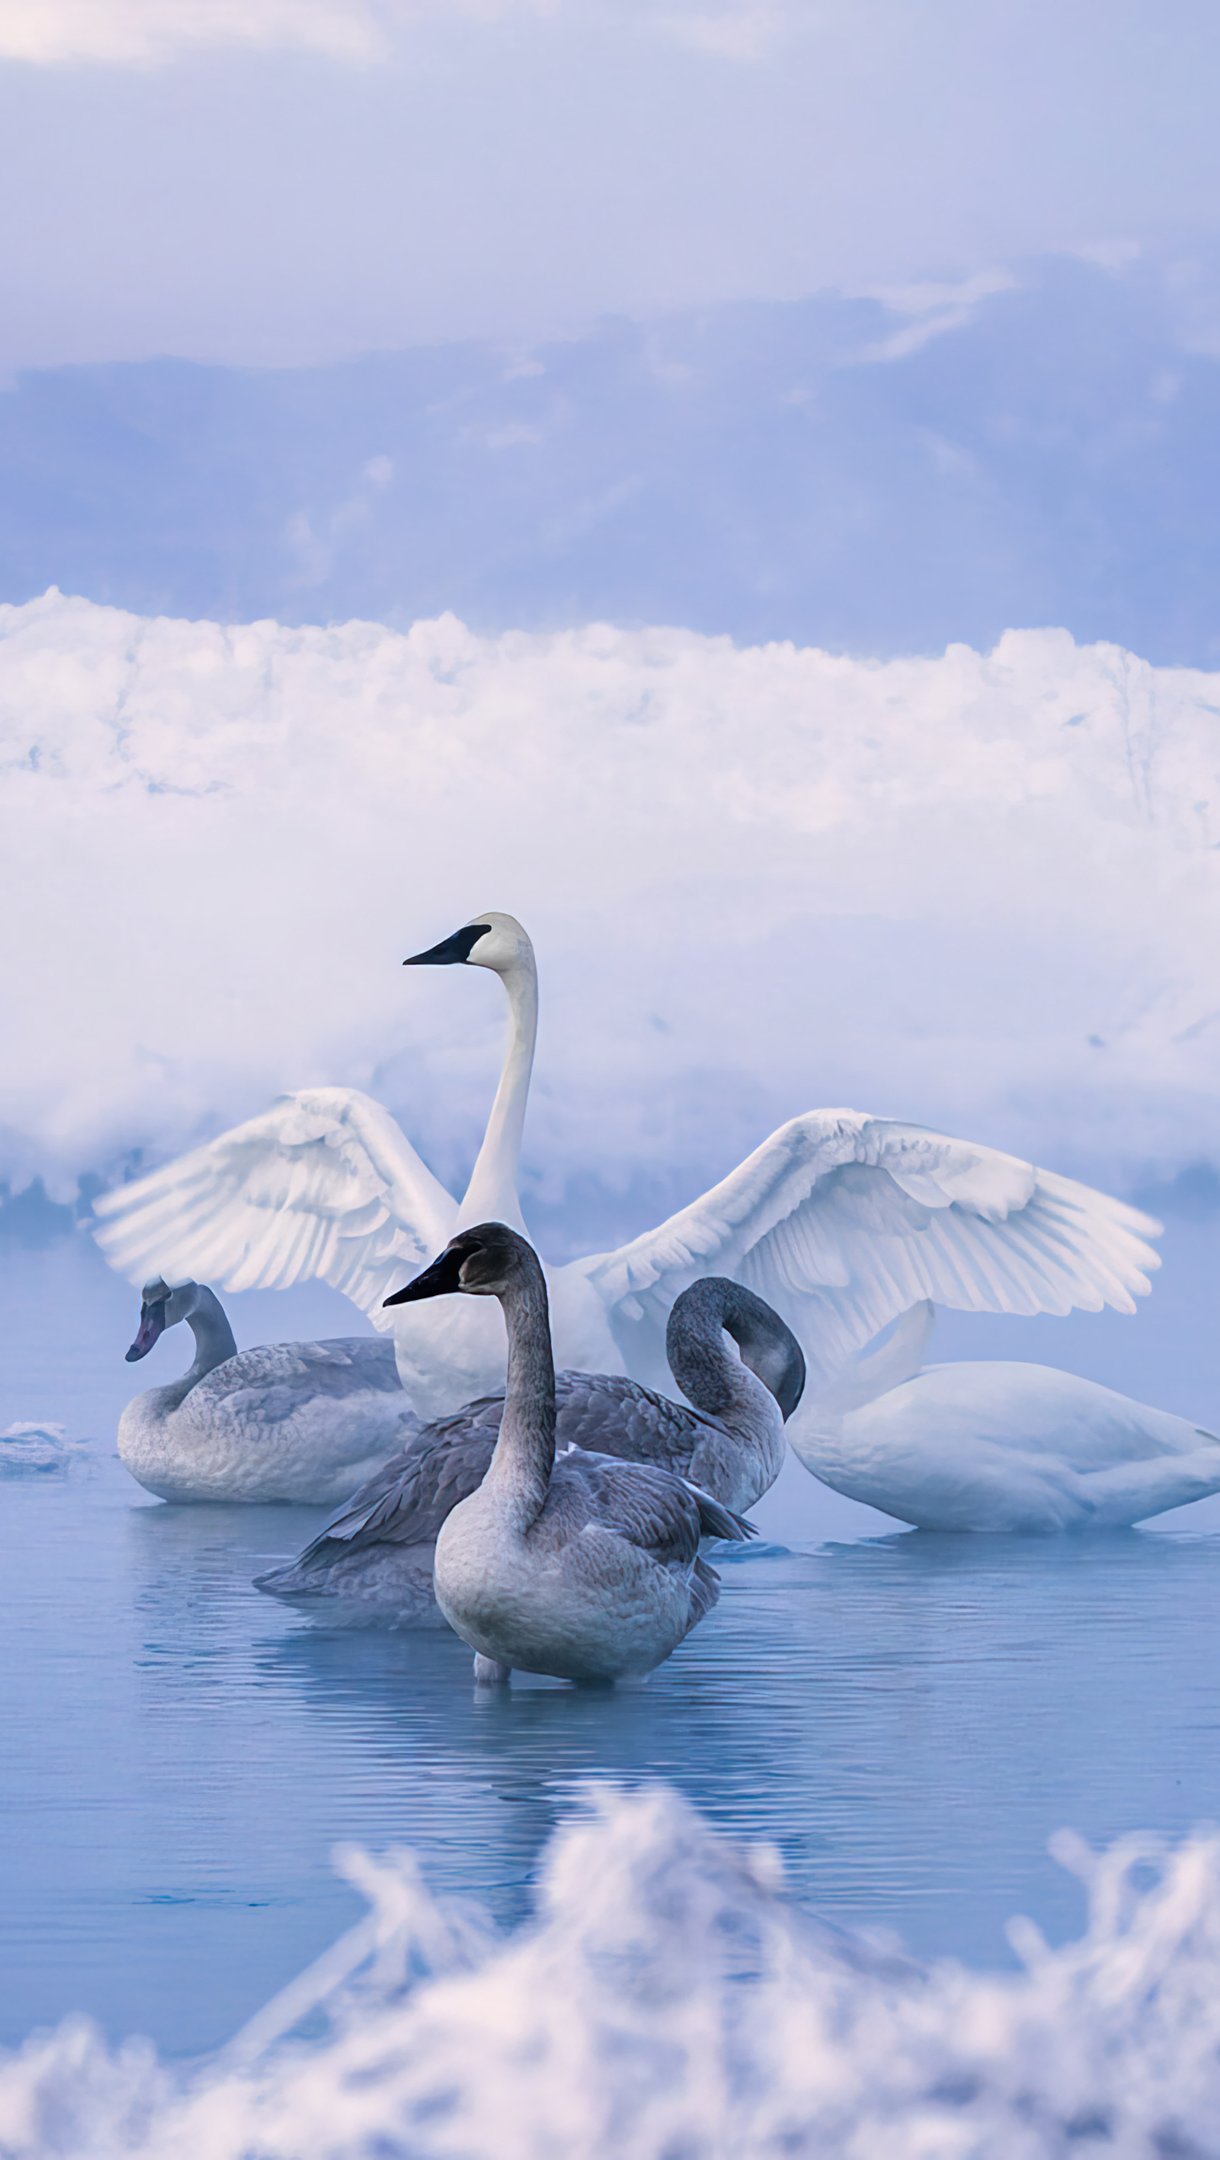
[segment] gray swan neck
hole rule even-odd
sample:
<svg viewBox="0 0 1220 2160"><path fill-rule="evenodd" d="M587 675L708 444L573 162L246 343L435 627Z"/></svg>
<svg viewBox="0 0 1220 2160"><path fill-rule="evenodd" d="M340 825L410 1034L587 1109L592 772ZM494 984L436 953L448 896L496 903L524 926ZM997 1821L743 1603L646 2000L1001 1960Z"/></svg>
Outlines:
<svg viewBox="0 0 1220 2160"><path fill-rule="evenodd" d="M761 1415L768 1423L791 1414L804 1384L804 1362L798 1343L784 1322L762 1300L727 1278L707 1277L694 1284L676 1300L667 1324L666 1349L669 1366L682 1392L697 1410L725 1425L753 1424ZM736 1343L740 1356L734 1358L725 1340L727 1334Z"/></svg>
<svg viewBox="0 0 1220 2160"><path fill-rule="evenodd" d="M199 1286L194 1304L186 1317L194 1338L196 1353L192 1364L179 1382L170 1384L168 1391L174 1398L173 1407L180 1405L199 1382L220 1365L237 1354L237 1344L223 1307L210 1289Z"/></svg>
<svg viewBox="0 0 1220 2160"><path fill-rule="evenodd" d="M505 1403L495 1450L484 1484L520 1532L533 1524L545 1504L555 1457L556 1413L555 1380L546 1285L540 1265L531 1251L499 1294L508 1333L508 1358Z"/></svg>

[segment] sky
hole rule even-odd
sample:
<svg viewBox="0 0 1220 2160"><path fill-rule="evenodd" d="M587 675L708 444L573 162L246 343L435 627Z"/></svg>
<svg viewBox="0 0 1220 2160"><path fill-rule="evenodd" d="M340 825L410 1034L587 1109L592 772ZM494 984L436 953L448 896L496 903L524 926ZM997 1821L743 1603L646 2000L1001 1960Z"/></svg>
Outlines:
<svg viewBox="0 0 1220 2160"><path fill-rule="evenodd" d="M967 276L1034 252L1080 251L1116 258L1175 233L1213 228L1220 194L1220 138L1212 108L1220 67L1220 12L1204 0L746 0L301 0L0 0L0 182L9 205L0 367L172 354L211 359L294 362L456 336L539 337L598 316Z"/></svg>

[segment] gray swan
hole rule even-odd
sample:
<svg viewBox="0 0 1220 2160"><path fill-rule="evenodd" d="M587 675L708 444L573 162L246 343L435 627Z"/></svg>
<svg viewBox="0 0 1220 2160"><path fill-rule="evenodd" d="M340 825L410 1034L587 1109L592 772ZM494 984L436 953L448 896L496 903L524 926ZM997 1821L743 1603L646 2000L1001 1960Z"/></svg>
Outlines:
<svg viewBox="0 0 1220 2160"><path fill-rule="evenodd" d="M265 1345L239 1352L222 1305L210 1288L192 1281L172 1286L157 1276L144 1285L139 1330L126 1355L129 1363L143 1359L166 1329L185 1321L197 1346L194 1362L179 1379L139 1395L123 1410L118 1429L118 1452L128 1471L147 1489L167 1501L289 1502L332 1505L420 1428L397 1376L393 1345L382 1337L365 1337Z"/></svg>
<svg viewBox="0 0 1220 2160"><path fill-rule="evenodd" d="M665 1468L575 1449L556 1455L556 1398L546 1285L540 1261L523 1236L493 1222L458 1233L432 1265L396 1296L404 1304L451 1293L495 1297L502 1307L508 1335L508 1373L503 1412L491 1462L479 1486L447 1514L436 1541L435 1585L438 1604L452 1627L474 1651L476 1683L505 1684L515 1668L587 1684L643 1677L665 1660L717 1602L720 1580L699 1554L702 1537L744 1538L752 1534L748 1523Z"/></svg>
<svg viewBox="0 0 1220 2160"><path fill-rule="evenodd" d="M805 1363L795 1336L764 1301L725 1278L703 1278L679 1296L667 1324L667 1354L674 1377L689 1401L680 1404L620 1375L560 1373L555 1382L559 1446L656 1466L690 1481L738 1514L753 1506L777 1478L785 1453L784 1424L802 1399ZM433 1586L433 1549L449 1511L477 1489L492 1459L505 1409L504 1396L487 1396L432 1424L360 1489L295 1561L259 1577L257 1587L289 1599L338 1601L359 1615L407 1625L442 1621Z"/></svg>

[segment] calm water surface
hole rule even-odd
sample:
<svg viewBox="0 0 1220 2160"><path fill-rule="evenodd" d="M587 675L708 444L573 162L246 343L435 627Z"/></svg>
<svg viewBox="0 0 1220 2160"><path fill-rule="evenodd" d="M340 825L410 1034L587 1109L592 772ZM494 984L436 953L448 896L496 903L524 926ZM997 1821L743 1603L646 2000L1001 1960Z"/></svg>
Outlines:
<svg viewBox="0 0 1220 2160"><path fill-rule="evenodd" d="M252 1590L250 1577L312 1533L318 1511L166 1508L139 1493L113 1457L114 1419L134 1380L162 1378L186 1361L185 1337L168 1338L138 1376L121 1363L135 1321L131 1296L80 1242L0 1261L7 1341L0 1418L55 1417L92 1444L68 1474L0 1478L0 1560L5 1637L0 1669L0 2041L84 2007L114 2035L142 2030L171 2052L215 2046L355 1916L358 1901L331 1873L335 1841L413 1846L438 1886L475 1895L507 1921L525 1910L539 1847L586 1777L672 1779L719 1825L781 1847L794 1894L840 1922L898 1930L914 1949L992 1963L1007 1958L1004 1920L1025 1910L1057 1937L1078 1926L1080 1893L1045 1855L1049 1833L1068 1823L1097 1841L1139 1826L1174 1832L1220 1814L1220 1511L1214 1503L1167 1518L1162 1529L1088 1541L966 1540L889 1531L881 1519L828 1498L792 1463L758 1516L773 1544L727 1563L719 1612L643 1691L595 1696L540 1683L477 1703L465 1648L449 1635L327 1632ZM1195 1291L1183 1289L1148 1336L1143 1393L1203 1416L1210 1383ZM239 1339L351 1329L344 1307L317 1298L239 1300ZM1119 1323L1098 1322L1099 1368L1135 1388ZM1014 1337L974 1332L963 1354L1012 1353ZM1031 1331L1018 1354L1055 1356L1054 1340ZM1216 1256L1210 1231L1184 1284Z"/></svg>

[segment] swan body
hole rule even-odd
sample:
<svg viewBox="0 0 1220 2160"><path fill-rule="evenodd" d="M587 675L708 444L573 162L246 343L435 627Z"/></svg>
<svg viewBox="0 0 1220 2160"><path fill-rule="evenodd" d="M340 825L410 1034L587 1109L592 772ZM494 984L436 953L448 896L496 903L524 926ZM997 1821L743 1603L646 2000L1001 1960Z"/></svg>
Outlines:
<svg viewBox="0 0 1220 2160"><path fill-rule="evenodd" d="M491 1223L458 1232L437 1260L397 1296L404 1303L455 1292L498 1298L508 1333L508 1371L503 1412L490 1464L477 1489L448 1512L437 1536L434 1566L436 1598L447 1621L476 1652L476 1679L504 1681L516 1668L585 1683L644 1677L666 1658L716 1603L720 1583L698 1550L703 1536L744 1537L752 1533L740 1518L665 1469L572 1449L557 1458L555 1385L543 1270L527 1241L505 1225Z"/></svg>
<svg viewBox="0 0 1220 2160"><path fill-rule="evenodd" d="M401 1447L418 1424L398 1381L392 1346L379 1337L265 1345L239 1352L218 1298L205 1286L191 1282L170 1288L161 1277L144 1285L140 1330L127 1355L130 1362L145 1356L166 1327L185 1320L196 1338L196 1360L181 1379L137 1396L123 1411L118 1430L119 1457L138 1482L166 1501L289 1502L331 1505L392 1450Z"/></svg>
<svg viewBox="0 0 1220 2160"><path fill-rule="evenodd" d="M809 1110L779 1128L730 1174L668 1220L619 1248L546 1270L555 1348L563 1367L626 1375L663 1388L665 1322L679 1293L708 1271L731 1277L766 1299L796 1331L816 1378L830 1379L896 1316L927 1298L963 1309L1024 1313L1133 1308L1159 1260L1148 1242L1159 1226L1123 1203L1001 1152L893 1119L850 1110ZM98 1200L98 1238L115 1264L130 1272L166 1264L237 1287L282 1287L316 1275L343 1291L378 1325L393 1327L401 1382L420 1414L432 1419L502 1385L504 1343L493 1314L464 1299L440 1314L431 1306L382 1309L391 1286L468 1223L495 1218L523 1231L516 1178L537 1026L537 974L531 942L515 918L489 910L409 964L482 966L501 977L509 1003L508 1046L487 1129L462 1203L454 1202L382 1107L360 1092L332 1087L300 1091L179 1160Z"/></svg>
<svg viewBox="0 0 1220 2160"><path fill-rule="evenodd" d="M744 1513L771 1487L785 1454L784 1422L798 1404L804 1383L804 1359L792 1333L764 1303L725 1279L709 1278L695 1285L677 1300L667 1330L671 1367L691 1402L676 1402L622 1376L565 1372L556 1376L557 1446L662 1468L706 1492L736 1513ZM433 1585L433 1555L440 1528L455 1505L475 1492L488 1471L500 1430L506 1399L501 1395L472 1402L459 1412L426 1427L343 1506L297 1559L258 1578L258 1587L289 1599L333 1600L351 1611L408 1626L441 1622Z"/></svg>
<svg viewBox="0 0 1220 2160"><path fill-rule="evenodd" d="M816 1405L793 1445L807 1468L832 1488L917 1527L939 1531L1044 1533L1122 1528L1220 1491L1220 1438L1182 1417L1144 1405L1093 1381L1054 1368L1016 1362L978 1361L929 1367L886 1386L883 1365L872 1368L862 1359L855 1381ZM901 1323L885 1360L891 1367L916 1355L927 1309Z"/></svg>

